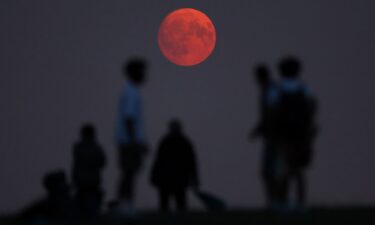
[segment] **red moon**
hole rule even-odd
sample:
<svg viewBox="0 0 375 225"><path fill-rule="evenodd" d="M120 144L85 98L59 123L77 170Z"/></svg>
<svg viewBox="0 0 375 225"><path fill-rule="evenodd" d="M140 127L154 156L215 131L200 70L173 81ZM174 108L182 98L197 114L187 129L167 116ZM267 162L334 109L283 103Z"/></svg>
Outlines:
<svg viewBox="0 0 375 225"><path fill-rule="evenodd" d="M208 58L214 49L216 44L216 32L213 24L209 17L200 11L190 8L181 8L172 12L166 16L160 26L158 34L158 43L162 53L170 61L181 66L190 66L198 64Z"/></svg>

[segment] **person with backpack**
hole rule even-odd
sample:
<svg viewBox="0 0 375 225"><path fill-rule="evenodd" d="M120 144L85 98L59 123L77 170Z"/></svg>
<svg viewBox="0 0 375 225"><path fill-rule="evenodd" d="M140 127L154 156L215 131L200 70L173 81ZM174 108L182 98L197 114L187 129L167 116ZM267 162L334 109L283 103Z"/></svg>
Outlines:
<svg viewBox="0 0 375 225"><path fill-rule="evenodd" d="M275 135L275 146L282 156L279 161L278 198L282 207L288 206L288 193L292 182L296 182L296 189L297 201L296 208L300 209L304 207L306 202L306 191L305 172L311 163L312 153L312 146L316 131L315 125L316 103L315 99L308 86L300 80L301 63L296 57L284 57L279 64L279 70L281 77L279 85L270 92L267 101L270 108L271 118L270 124Z"/></svg>

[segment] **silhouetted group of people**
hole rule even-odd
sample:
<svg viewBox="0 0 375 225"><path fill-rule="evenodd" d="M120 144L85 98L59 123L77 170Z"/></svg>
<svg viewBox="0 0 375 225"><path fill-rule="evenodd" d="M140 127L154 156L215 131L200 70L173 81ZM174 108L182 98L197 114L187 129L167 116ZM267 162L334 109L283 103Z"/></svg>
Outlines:
<svg viewBox="0 0 375 225"><path fill-rule="evenodd" d="M291 57L286 57L279 64L280 81L276 82L271 78L269 69L264 65L258 65L255 69L256 80L260 88L259 115L259 122L250 135L254 138L262 138L264 145L262 169L262 176L267 202L271 208L286 208L288 204L288 192L292 182L296 182L298 206L304 206L306 197L305 171L311 163L313 142L316 132L315 122L316 102L310 89L300 79L301 64L298 59ZM106 157L102 148L97 140L95 127L91 124L84 124L81 129L79 140L74 144L73 151L72 176L73 195L71 195L69 185L65 173L61 171L55 171L48 174L43 178L43 183L47 192L47 197L26 211L25 215L43 214L56 217L60 216L77 215L84 217L94 217L100 213L104 195L101 185L101 174L106 164ZM148 150L144 134L144 127L142 113L142 99L139 90L146 80L147 64L143 59L137 58L124 63L123 72L127 81L121 93L118 109L118 115L115 133L115 141L118 152L118 160L120 176L117 199L112 205L113 213L129 216L134 215L135 183ZM187 190L190 188L212 208L224 208L224 203L199 190L199 181L197 161L193 145L185 133L181 121L173 118L168 125L168 131L159 144L150 173L150 182L157 190L159 194L160 209L164 211L170 210L170 203L173 198L178 210L183 211L187 210Z"/></svg>
<svg viewBox="0 0 375 225"><path fill-rule="evenodd" d="M308 86L300 80L301 64L297 58L293 57L286 57L279 62L278 69L280 76L280 80L276 83L271 77L270 71L266 65L259 64L254 70L257 83L260 88L259 109L260 118L258 123L251 134L252 138L262 138L263 142L263 151L262 168L261 173L268 206L276 210L287 210L293 207L293 209L303 209L306 199L306 189L305 172L311 163L312 159L313 142L317 132L315 121L317 106L316 100ZM289 201L289 194L292 183L295 183L296 196L297 200L295 205Z"/></svg>
<svg viewBox="0 0 375 225"><path fill-rule="evenodd" d="M92 218L100 214L104 193L101 187L102 180L101 174L106 164L106 158L103 150L96 138L96 131L94 126L90 124L84 124L81 129L79 140L73 145L73 158L71 176L71 186L64 170L58 170L47 173L43 178L43 185L47 193L45 198L32 205L24 211L22 216L26 218L39 219L50 219L85 218Z"/></svg>
<svg viewBox="0 0 375 225"><path fill-rule="evenodd" d="M102 148L97 140L95 127L91 124L86 124L81 127L80 138L73 146L72 181L72 189L63 170L49 172L43 179L43 183L48 195L44 199L34 204L23 213L27 217L36 216L58 218L76 217L91 218L99 215L103 201L104 193L101 187L101 174L106 164L106 157ZM123 216L133 216L135 212L134 204L136 179L142 166L147 151L142 114L142 103L139 89L145 81L147 65L145 61L137 58L124 63L123 72L127 81L122 91L118 107L118 118L115 133L115 141L118 151L118 160L120 176L117 199L110 204L114 213ZM176 206L179 211L185 211L187 207L186 191L190 187L198 188L198 177L196 157L192 144L184 133L182 123L174 118L169 124L169 131L159 144L155 159L150 176L150 182L159 191L160 209L167 212L170 208L170 199L175 200ZM210 197L202 193L196 193L204 198Z"/></svg>
<svg viewBox="0 0 375 225"><path fill-rule="evenodd" d="M147 147L144 135L144 127L142 115L142 101L139 89L146 80L146 75L147 63L142 59L134 59L124 64L124 73L127 81L120 97L116 135L116 141L118 148L119 161L121 173L119 192L119 201L115 210L119 213L125 215L130 215L134 214L135 181L143 162L144 157L147 152ZM174 198L178 209L182 211L187 208L186 191L187 187L197 187L198 181L196 159L193 146L186 136L183 131L182 123L177 120L172 120L169 125L169 133L164 137L159 145L154 164L151 173L151 182L154 187L158 189L160 200L160 208L168 211L170 198Z"/></svg>

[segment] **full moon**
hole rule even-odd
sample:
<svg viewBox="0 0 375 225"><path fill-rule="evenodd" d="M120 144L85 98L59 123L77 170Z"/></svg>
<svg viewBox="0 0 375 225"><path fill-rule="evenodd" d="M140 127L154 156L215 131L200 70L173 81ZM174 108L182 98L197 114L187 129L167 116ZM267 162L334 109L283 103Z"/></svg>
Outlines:
<svg viewBox="0 0 375 225"><path fill-rule="evenodd" d="M207 59L210 56L214 49L216 44L216 32L213 24L209 17L200 11L190 8L181 8L172 12L165 17L160 26L158 34L158 43L161 51L168 60L180 66L192 66L200 63Z"/></svg>

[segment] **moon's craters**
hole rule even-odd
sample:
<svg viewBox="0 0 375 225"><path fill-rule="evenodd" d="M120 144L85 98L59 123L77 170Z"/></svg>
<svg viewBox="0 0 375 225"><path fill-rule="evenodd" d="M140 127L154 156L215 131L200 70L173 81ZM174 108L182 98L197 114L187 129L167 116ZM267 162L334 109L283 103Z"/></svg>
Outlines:
<svg viewBox="0 0 375 225"><path fill-rule="evenodd" d="M188 66L197 64L205 60L212 52L216 43L216 34L215 29L210 19L206 15L199 11L192 9L179 9L169 14L162 23L159 30L158 41L161 50L167 59L178 65Z"/></svg>

